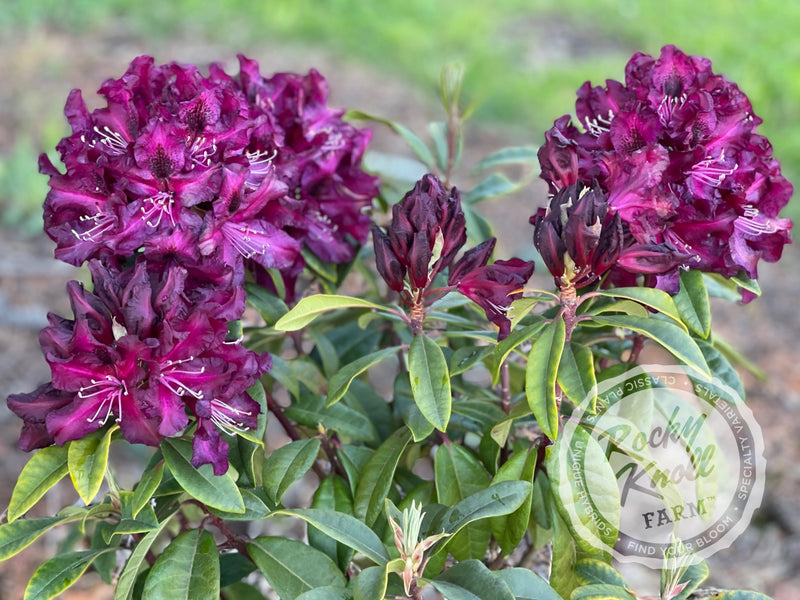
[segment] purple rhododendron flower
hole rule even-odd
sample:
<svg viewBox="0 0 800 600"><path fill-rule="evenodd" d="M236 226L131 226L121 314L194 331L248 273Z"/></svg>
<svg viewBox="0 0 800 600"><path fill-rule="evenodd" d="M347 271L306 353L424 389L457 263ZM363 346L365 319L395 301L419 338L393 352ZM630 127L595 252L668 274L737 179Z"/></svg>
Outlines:
<svg viewBox="0 0 800 600"><path fill-rule="evenodd" d="M61 173L44 154L40 159L40 171L50 176L50 191L45 202L45 231L56 243L56 257L77 266L90 259L123 260L143 248L146 256L173 254L189 265L198 257L209 257L242 272L246 265L252 269L275 268L292 284L305 263L300 252L304 246L325 262L340 263L353 260L357 246L367 240L370 222L366 210L377 193L378 179L361 170L361 160L371 134L342 120L343 111L327 107L327 83L315 70L305 76L283 73L267 78L261 76L256 62L241 56L239 77L229 77L218 65L212 65L206 77L194 66L175 63L157 66L150 56L136 58L122 78L105 81L99 91L107 106L89 112L78 89L71 93L64 109L73 132L57 146L67 172ZM290 300L295 290L289 285L286 293Z"/></svg>
<svg viewBox="0 0 800 600"><path fill-rule="evenodd" d="M778 216L792 194L792 185L783 177L768 141L754 131L761 120L754 114L748 99L735 84L712 72L710 60L687 55L672 45L664 47L658 59L639 52L632 57L625 70L625 84L609 79L603 87L584 84L577 93L576 116L584 131L573 125L567 115L556 121L539 153L543 176L554 195L574 183L598 187L606 194L609 212L621 218L626 236L618 266L644 274L661 273L653 281L669 291L676 291L678 268L692 268L732 277L743 271L751 278L757 277L758 259L775 262L790 239L791 221Z"/></svg>

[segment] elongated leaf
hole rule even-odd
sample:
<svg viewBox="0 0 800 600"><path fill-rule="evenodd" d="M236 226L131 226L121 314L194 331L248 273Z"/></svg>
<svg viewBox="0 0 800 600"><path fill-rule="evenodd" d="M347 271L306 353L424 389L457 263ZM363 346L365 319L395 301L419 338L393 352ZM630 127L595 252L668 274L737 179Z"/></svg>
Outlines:
<svg viewBox="0 0 800 600"><path fill-rule="evenodd" d="M464 346L455 351L451 357L449 370L451 378L468 370L475 365L479 363L490 354L494 351L491 346Z"/></svg>
<svg viewBox="0 0 800 600"><path fill-rule="evenodd" d="M671 318L679 325L685 329L680 310L676 305L676 300L671 296L662 290L654 288L626 287L622 288L614 288L607 290L599 290L595 292L600 295L609 297L626 299L635 301Z"/></svg>
<svg viewBox="0 0 800 600"><path fill-rule="evenodd" d="M282 600L293 600L302 594L317 587L332 586L344 587L346 583L344 576L332 560L325 554L299 541L278 537L264 536L255 539L247 544L248 552L256 565Z"/></svg>
<svg viewBox="0 0 800 600"><path fill-rule="evenodd" d="M309 508L311 509L302 509L282 510L272 514L282 514L299 517L336 540L363 554L378 565L387 563L390 559L380 539L367 525L350 515L329 510Z"/></svg>
<svg viewBox="0 0 800 600"><path fill-rule="evenodd" d="M709 576L709 567L705 561L701 561L688 566L678 579L678 585L682 587L679 593L670 600L687 600ZM662 572L662 587L665 587L666 576L675 573L669 569L664 569Z"/></svg>
<svg viewBox="0 0 800 600"><path fill-rule="evenodd" d="M422 140L412 131L405 126L391 120L375 116L361 111L351 110L346 113L345 118L349 120L368 120L381 123L389 127L399 135L416 155L430 170L436 165L435 161L431 152Z"/></svg>
<svg viewBox="0 0 800 600"><path fill-rule="evenodd" d="M111 436L117 427L111 427L105 431L99 430L79 440L72 440L68 446L68 468L73 485L86 505L91 504L99 490L106 472Z"/></svg>
<svg viewBox="0 0 800 600"><path fill-rule="evenodd" d="M244 488L240 488L240 492L245 506L245 511L241 513L228 512L209 507L210 512L226 520L241 521L254 521L266 518L272 512L263 498L259 495L261 490L252 490Z"/></svg>
<svg viewBox="0 0 800 600"><path fill-rule="evenodd" d="M584 410L594 413L596 397L589 397L596 385L596 379L592 351L586 346L570 341L564 345L562 355L558 365L557 381L565 395Z"/></svg>
<svg viewBox="0 0 800 600"><path fill-rule="evenodd" d="M311 508L328 510L349 515L353 515L353 502L350 490L345 480L338 475L332 474L321 481L312 499ZM326 553L330 558L334 560L342 571L346 570L355 551L344 544L338 542L312 525L308 525L307 530L307 536L309 545Z"/></svg>
<svg viewBox="0 0 800 600"><path fill-rule="evenodd" d="M609 584L590 584L578 588L573 591L571 596L571 600L636 600L636 597L625 588Z"/></svg>
<svg viewBox="0 0 800 600"><path fill-rule="evenodd" d="M164 469L164 462L160 461L154 468L146 470L136 487L131 502L131 517L135 518L141 509L149 502L162 480Z"/></svg>
<svg viewBox="0 0 800 600"><path fill-rule="evenodd" d="M596 555L609 552L616 540L621 516L621 502L615 474L601 446L586 430L580 427L573 427L569 434L559 439L552 450L547 453L546 464L556 506L577 545L584 553Z"/></svg>
<svg viewBox="0 0 800 600"><path fill-rule="evenodd" d="M347 588L339 586L325 586L310 590L300 595L296 600L349 600L353 598L353 593Z"/></svg>
<svg viewBox="0 0 800 600"><path fill-rule="evenodd" d="M497 384L499 380L500 369L510 353L518 346L524 342L530 339L541 331L547 323L543 320L539 322L521 329L515 329L512 333L497 344L495 351L495 359L492 371L493 381L493 385Z"/></svg>
<svg viewBox="0 0 800 600"><path fill-rule="evenodd" d="M680 289L674 297L674 301L683 320L692 331L703 338L708 338L711 330L711 312L709 298L702 272L692 269L680 272Z"/></svg>
<svg viewBox="0 0 800 600"><path fill-rule="evenodd" d="M110 552L115 552L117 548L107 548L103 549L73 552L58 555L39 566L31 578L26 588L23 600L48 600L53 598L73 584L100 555Z"/></svg>
<svg viewBox="0 0 800 600"><path fill-rule="evenodd" d="M520 184L510 180L505 176L499 173L492 173L471 190L462 196L462 201L466 204L470 205L491 198L512 193L520 188Z"/></svg>
<svg viewBox="0 0 800 600"><path fill-rule="evenodd" d="M716 593L709 597L712 600L773 600L769 596L757 592L744 590L730 590L728 591L723 591Z"/></svg>
<svg viewBox="0 0 800 600"><path fill-rule="evenodd" d="M39 449L31 458L21 471L11 497L7 513L8 523L12 522L27 512L45 493L62 479L68 472L67 456L68 452L66 447L56 446Z"/></svg>
<svg viewBox="0 0 800 600"><path fill-rule="evenodd" d="M136 544L123 569L118 580L115 591L114 600L131 600L138 573L143 565L147 565L146 556L154 542L167 525L176 511L174 511L164 519L157 528L149 532Z"/></svg>
<svg viewBox="0 0 800 600"><path fill-rule="evenodd" d="M383 599L386 594L388 573L386 567L376 566L365 568L356 578L354 588L354 600L370 600Z"/></svg>
<svg viewBox="0 0 800 600"><path fill-rule="evenodd" d="M432 433L435 428L422 414L414 400L410 382L408 374L404 372L399 372L394 381L393 391L394 403L398 412L402 417L404 421L411 431L414 441L418 442L426 438Z"/></svg>
<svg viewBox="0 0 800 600"><path fill-rule="evenodd" d="M367 526L371 526L383 510L383 504L392 483L397 465L404 450L411 439L411 432L406 428L401 428L394 432L377 450L362 469L361 474L355 494L354 509L355 516L363 521Z"/></svg>
<svg viewBox="0 0 800 600"><path fill-rule="evenodd" d="M284 494L293 483L303 477L312 466L319 452L321 443L318 438L294 441L277 449L269 455L264 463L262 477L264 489L269 499L277 504L281 502Z"/></svg>
<svg viewBox="0 0 800 600"><path fill-rule="evenodd" d="M245 282L245 288L247 295L247 301L258 310L268 326L272 325L288 312L287 306L280 298L269 292L261 286L251 282Z"/></svg>
<svg viewBox="0 0 800 600"><path fill-rule="evenodd" d="M441 348L431 339L423 334L415 336L410 346L408 358L409 377L414 400L423 416L436 428L442 431L446 430L450 418L452 401L450 385L450 378L447 363Z"/></svg>
<svg viewBox="0 0 800 600"><path fill-rule="evenodd" d="M488 156L479 162L474 171L482 170L500 165L517 164L529 165L538 167L538 148L535 146L517 146L504 148Z"/></svg>
<svg viewBox="0 0 800 600"><path fill-rule="evenodd" d="M694 339L679 327L671 323L653 318L642 318L624 315L616 316L599 315L592 317L592 321L597 324L626 328L646 336L657 342L676 357L689 366L697 370L702 374L707 376L711 375L703 355Z"/></svg>
<svg viewBox="0 0 800 600"><path fill-rule="evenodd" d="M329 406L339 401L347 392L353 379L365 371L372 366L382 361L391 356L395 356L400 347L388 347L366 355L344 366L330 378L328 386L326 401L326 405Z"/></svg>
<svg viewBox="0 0 800 600"><path fill-rule="evenodd" d="M627 588L627 584L621 575L609 564L603 561L592 558L581 558L575 565L574 571L581 585L600 584L608 584Z"/></svg>
<svg viewBox="0 0 800 600"><path fill-rule="evenodd" d="M557 317L543 329L540 335L533 345L529 355L526 370L526 396L530 407L544 434L552 440L557 439L559 422L556 394L556 383L558 368L565 342L565 324L563 318Z"/></svg>
<svg viewBox="0 0 800 600"><path fill-rule="evenodd" d="M509 514L517 509L528 497L531 490L531 484L524 481L504 481L472 494L449 509L443 514L435 529L439 531L442 527L446 533L455 534L465 526L477 520Z"/></svg>
<svg viewBox="0 0 800 600"><path fill-rule="evenodd" d="M508 555L517 547L527 531L530 519L532 494L533 490L531 486L529 497L523 501L519 508L505 516L494 518L490 521L494 538L499 544L504 555ZM493 479L494 485L502 481L525 481L532 484L537 460L537 450L528 448L527 450L515 452L500 468Z"/></svg>
<svg viewBox="0 0 800 600"><path fill-rule="evenodd" d="M463 561L446 570L431 581L432 586L449 600L516 600L508 586L500 579L479 560L472 559Z"/></svg>
<svg viewBox="0 0 800 600"><path fill-rule="evenodd" d="M188 494L208 506L229 512L243 513L245 509L244 502L230 471L220 476L214 476L211 464L206 464L196 468L191 465L191 456L192 452L190 442L174 438L166 438L161 442L161 447L167 466L175 479Z"/></svg>
<svg viewBox="0 0 800 600"><path fill-rule="evenodd" d="M445 122L433 122L429 124L429 132L433 141L436 160L436 164L441 172L447 172L448 164L449 150L447 126Z"/></svg>
<svg viewBox="0 0 800 600"><path fill-rule="evenodd" d="M543 579L531 570L524 568L511 568L500 570L496 572L497 577L507 585L517 600L563 600L563 598Z"/></svg>
<svg viewBox="0 0 800 600"><path fill-rule="evenodd" d="M695 392L709 399L711 394L724 398L726 402L737 404L744 402L745 392L744 386L737 372L723 354L712 345L703 340L697 340L698 346L702 352L713 375L731 390L722 389L712 381L700 378L690 377L695 384Z"/></svg>
<svg viewBox="0 0 800 600"><path fill-rule="evenodd" d="M12 523L7 523L0 525L0 561L4 561L13 556L28 546L50 529L62 523L72 520L76 520L80 517L46 517L48 518L26 519L17 520Z"/></svg>
<svg viewBox="0 0 800 600"><path fill-rule="evenodd" d="M148 573L143 592L143 598L158 598L162 600L218 600L219 596L220 571L219 554L213 536L206 530L193 529L182 533L167 546L155 562Z"/></svg>
<svg viewBox="0 0 800 600"><path fill-rule="evenodd" d="M338 295L317 294L302 299L286 314L275 323L274 328L279 331L293 331L301 329L307 325L320 315L326 312L343 308L368 308L380 310L386 310L386 308L376 304L360 298Z"/></svg>

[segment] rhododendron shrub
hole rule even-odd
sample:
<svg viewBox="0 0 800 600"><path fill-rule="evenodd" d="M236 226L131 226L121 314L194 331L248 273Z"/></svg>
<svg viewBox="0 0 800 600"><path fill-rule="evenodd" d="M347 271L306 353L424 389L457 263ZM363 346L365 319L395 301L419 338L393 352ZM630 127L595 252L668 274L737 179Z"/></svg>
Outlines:
<svg viewBox="0 0 800 600"><path fill-rule="evenodd" d="M69 547L43 562L30 579L24 598L54 598L91 568L122 598L449 598L687 598L709 573L700 547L671 527L649 589L636 592L614 568L625 562L624 500L615 485L614 452L644 466L654 490L669 466L613 435L605 452L597 430L604 409L631 391L600 391L611 380L641 367L643 349L659 346L708 402L741 397L740 355L713 335L708 290L749 302L758 295L758 261L778 261L792 223L779 215L792 193L745 94L702 59L667 45L657 58L637 53L625 68L625 81L579 88L575 120L564 115L545 133L543 146L504 148L474 166L482 181L459 186L463 124L460 70L451 67L441 77L446 119L431 126L433 150L411 130L385 119L329 107L327 81L317 72L264 76L255 61L239 56L239 73L137 57L123 76L101 84L105 105L90 112L76 89L64 108L72 133L57 145L62 165L39 159L51 188L44 202L44 228L59 260L88 268L91 282L67 284L72 315L50 315L39 339L52 379L31 392L9 395L8 406L23 422L18 446L33 455L21 472L0 529L0 557L10 558L56 527L68 530ZM552 277L553 289L536 289L533 260L493 256L497 241L478 209L480 201L513 192L531 199L527 185L538 170L550 193L540 207L530 200L531 245ZM360 122L391 126L415 155L381 160L381 172L369 172L363 160L371 134ZM113 475L120 448L127 444L151 447L138 481L123 484ZM709 473L708 455L693 445L698 435L670 421L669 435L690 455L692 478ZM68 474L79 500L43 517L38 501ZM652 424L653 415L668 408L651 402L612 416L616 428ZM684 501L676 479L652 495L666 502ZM394 204L381 180L407 186ZM651 375L635 385L657 394L662 381ZM306 523L305 534L286 533L285 519ZM719 598L759 598L755 592L728 592ZM542 556L546 569L530 569L532 555Z"/></svg>

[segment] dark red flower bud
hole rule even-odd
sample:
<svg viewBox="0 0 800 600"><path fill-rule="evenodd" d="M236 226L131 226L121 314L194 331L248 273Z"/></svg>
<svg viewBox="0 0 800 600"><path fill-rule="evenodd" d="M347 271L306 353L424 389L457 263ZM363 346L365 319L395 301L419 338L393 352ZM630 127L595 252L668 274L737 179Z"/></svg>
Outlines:
<svg viewBox="0 0 800 600"><path fill-rule="evenodd" d="M371 229L373 237L374 248L375 252L376 266L379 273L392 291L399 292L403 291L406 269L400 262L394 253L387 235L378 227L373 225Z"/></svg>

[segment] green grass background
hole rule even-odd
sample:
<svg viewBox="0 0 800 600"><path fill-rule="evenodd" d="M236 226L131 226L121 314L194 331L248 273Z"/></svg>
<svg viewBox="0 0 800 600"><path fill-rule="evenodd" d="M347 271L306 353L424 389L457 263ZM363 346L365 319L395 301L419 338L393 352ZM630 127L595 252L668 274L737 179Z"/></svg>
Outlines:
<svg viewBox="0 0 800 600"><path fill-rule="evenodd" d="M5 0L0 15L0 35L47 30L73 33L77 44L82 36L111 27L123 28L130 38L151 44L176 36L217 44L233 52L264 40L283 40L335 51L338 56L374 66L390 77L402 78L412 86L433 90L443 64L458 59L466 68L465 95L480 102L474 119L506 125L520 136L509 143L541 143L544 132L559 115L573 112L576 89L586 80L601 85L606 78L623 79L624 64L637 49L656 55L663 44L674 43L687 53L709 56L716 72L725 74L749 95L756 113L765 120L759 131L770 138L787 177L800 182L800 4L778 0L506 0L483 2L463 0L215 0ZM64 98L56 98L52 114L41 115L46 124L14 133L15 146L0 157L0 223L26 223L34 205L36 214L46 188L32 158L41 148L50 149L64 133L60 111ZM785 212L797 219L800 209L794 201Z"/></svg>

